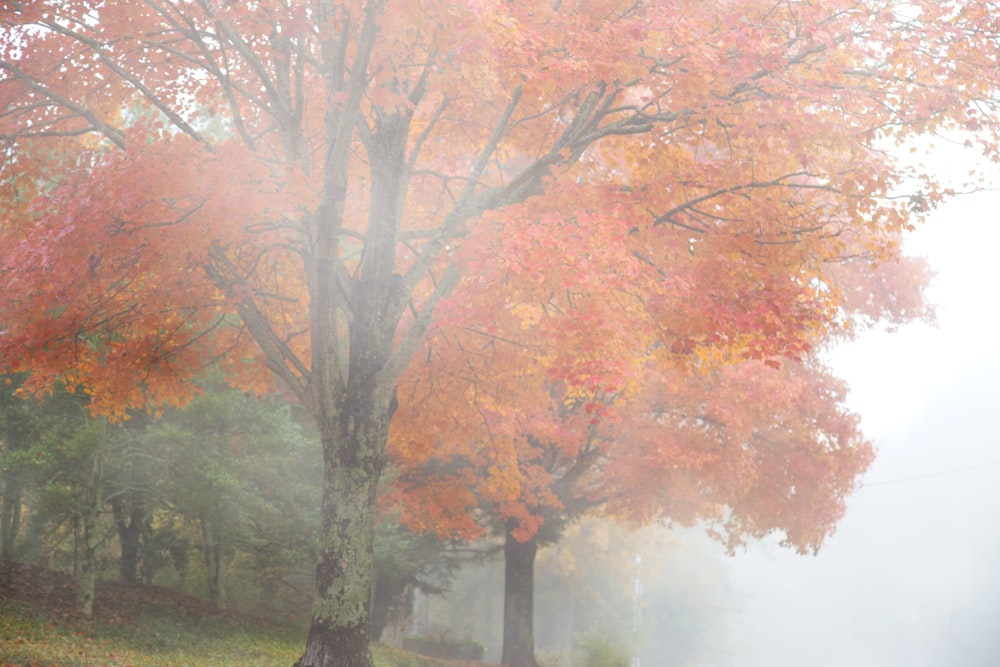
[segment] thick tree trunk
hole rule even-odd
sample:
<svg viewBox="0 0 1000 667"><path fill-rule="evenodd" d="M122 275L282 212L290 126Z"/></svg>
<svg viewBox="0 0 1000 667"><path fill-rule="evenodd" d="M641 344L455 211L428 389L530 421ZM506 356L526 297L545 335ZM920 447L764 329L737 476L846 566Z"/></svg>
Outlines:
<svg viewBox="0 0 1000 667"><path fill-rule="evenodd" d="M347 402L341 414L346 416L337 429L338 437L331 437L330 430L321 429L325 466L322 537L322 545L317 564L315 599L305 652L296 667L371 667L370 642L370 607L373 572L373 552L377 488L383 465L389 424L394 406L391 398L376 390L363 392L350 387L347 393L355 399Z"/></svg>
<svg viewBox="0 0 1000 667"><path fill-rule="evenodd" d="M538 667L534 651L534 565L538 546L535 538L522 542L516 540L512 534L512 525L507 526L504 548L505 565L503 642L501 663L509 667Z"/></svg>
<svg viewBox="0 0 1000 667"><path fill-rule="evenodd" d="M373 667L369 647L376 494L385 456L391 418L395 408L395 381L408 359L396 349L397 328L411 298L397 270L397 236L407 189L406 153L410 113L378 114L377 127L365 143L371 173L367 230L359 267L345 272L339 243L344 233L353 140L363 113L359 95L364 88L369 58L376 43L379 2L367 2L356 39L353 64L347 81L343 62L351 32L332 30L321 51L331 74L327 80L329 95L349 94L346 103L329 107L325 120L328 147L323 168L323 195L316 213L308 219L311 247L306 261L310 295L311 362L304 394L320 433L324 456L324 487L322 541L317 565L315 599L306 650L296 667ZM334 2L319 4L319 15L333 17Z"/></svg>

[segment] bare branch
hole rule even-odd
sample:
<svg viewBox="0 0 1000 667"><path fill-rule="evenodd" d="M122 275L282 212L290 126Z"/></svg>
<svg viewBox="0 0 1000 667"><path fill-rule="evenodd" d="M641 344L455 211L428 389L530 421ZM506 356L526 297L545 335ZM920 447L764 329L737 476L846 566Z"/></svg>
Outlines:
<svg viewBox="0 0 1000 667"><path fill-rule="evenodd" d="M159 110L179 129L207 147L211 151L216 150L205 137L182 118L177 111L169 106L136 76L128 72L106 53L104 45L94 39L65 27L55 21L43 23L47 28L81 43L88 47L109 69L142 94L142 96Z"/></svg>
<svg viewBox="0 0 1000 667"><path fill-rule="evenodd" d="M0 61L0 69L6 70L23 82L31 89L49 99L57 105L70 110L87 120L95 131L99 132L119 148L125 150L124 133L119 129L98 118L90 109L67 98L54 91L26 74L19 68L8 61Z"/></svg>
<svg viewBox="0 0 1000 667"><path fill-rule="evenodd" d="M441 300L451 294L460 281L461 273L453 263L447 267L432 294L425 303L386 364L379 372L376 379L380 383L394 383L399 376L409 364L412 357L423 340L425 334L430 325L434 309Z"/></svg>
<svg viewBox="0 0 1000 667"><path fill-rule="evenodd" d="M240 317L264 354L267 366L275 375L283 380L296 397L305 402L310 398L307 389L310 373L309 369L277 334L272 327L267 317L262 313L253 299L247 295L237 304ZM243 288L247 285L221 247L213 245L210 254L211 263L205 267L210 278L223 290L231 291L235 288Z"/></svg>

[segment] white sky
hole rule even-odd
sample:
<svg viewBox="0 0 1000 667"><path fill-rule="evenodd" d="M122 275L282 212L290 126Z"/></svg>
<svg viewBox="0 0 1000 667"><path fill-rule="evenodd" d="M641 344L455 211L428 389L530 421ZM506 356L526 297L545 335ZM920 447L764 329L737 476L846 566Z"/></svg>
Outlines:
<svg viewBox="0 0 1000 667"><path fill-rule="evenodd" d="M913 325L895 333L870 332L831 355L835 370L853 387L848 402L861 415L865 433L874 439L880 453L837 531L817 557L799 557L771 545L759 545L728 563L739 613L733 620L734 639L727 665L746 667L1000 667L1000 360L1000 192L962 196L937 210L932 221L911 236L907 248L929 258L937 274L929 295L938 308L939 326Z"/></svg>
<svg viewBox="0 0 1000 667"><path fill-rule="evenodd" d="M907 247L911 253L928 257L937 274L928 293L931 301L936 304L939 322L937 327L915 324L894 333L872 331L831 355L835 368L852 386L849 404L863 415L866 432L871 436L884 436L905 428L915 415L922 411L935 392L956 382L964 372L1000 360L1000 342L989 334L1000 330L1000 298L994 290L1000 285L996 272L1000 265L1000 193L980 193L962 196L936 211L933 219L910 236Z"/></svg>

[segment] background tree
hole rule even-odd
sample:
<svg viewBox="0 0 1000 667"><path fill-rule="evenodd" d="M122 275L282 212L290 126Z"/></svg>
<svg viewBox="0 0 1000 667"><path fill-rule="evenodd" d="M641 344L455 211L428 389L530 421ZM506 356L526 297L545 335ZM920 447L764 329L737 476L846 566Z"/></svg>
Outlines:
<svg viewBox="0 0 1000 667"><path fill-rule="evenodd" d="M843 512L845 498L871 461L872 449L843 405L845 389L823 366L816 352L863 326L933 317L921 294L928 275L924 262L900 254L898 230L857 232L826 189L804 180L799 193L755 205L724 193L710 199L714 217L727 222L694 231L675 225L637 241L627 192L617 201L625 210L604 211L572 185L573 196L555 202L558 210L578 212L568 223L553 211L528 224L525 237L494 233L465 241L478 281L465 283L445 305L420 357L400 383L401 415L392 442L402 466L400 504L433 518L416 517L414 527L461 530L483 514L504 537L507 573L504 664L533 665L532 567L538 546L558 539L567 522L596 509L636 520L703 521L733 549L746 538L784 531L787 544L801 551L817 549ZM817 218L815 227L780 242L769 243L758 205L767 206L770 220ZM573 251L554 266L544 264L557 225L572 235L562 243ZM603 246L580 241L605 236Z"/></svg>
<svg viewBox="0 0 1000 667"><path fill-rule="evenodd" d="M720 553L701 531L651 526L638 529L607 518L587 517L567 528L560 542L539 552L539 648L548 653L567 655L584 647L587 638L596 634L623 648L642 663L683 666L701 664L708 654L724 655L725 627L733 607Z"/></svg>
<svg viewBox="0 0 1000 667"><path fill-rule="evenodd" d="M0 453L0 473L2 477L0 484L0 559L13 560L17 552L16 548L21 526L24 495L33 485L32 458L41 442L42 419L37 405L33 406L14 396L14 379L8 378L7 391L0 393L0 417L3 435Z"/></svg>
<svg viewBox="0 0 1000 667"><path fill-rule="evenodd" d="M0 464L2 468L2 503L0 513L0 557L6 559L38 557L37 544L20 544L22 524L30 524L31 516L23 516L24 508L35 503L39 492L55 479L72 472L72 464L57 457L78 430L86 424L85 399L81 396L69 394L57 387L50 396L42 400L27 400L18 394L25 377L8 377L0 398L0 419L3 425L3 437L0 443ZM38 527L31 527L30 532L35 533Z"/></svg>
<svg viewBox="0 0 1000 667"><path fill-rule="evenodd" d="M320 486L314 445L285 402L258 399L228 388L211 387L183 409L169 411L148 426L141 435L142 447L157 452L160 482L158 492L175 514L197 527L192 539L200 551L204 586L210 601L221 606L227 601L224 586L226 571L239 563L251 576L241 576L241 588L257 590L258 599L245 601L258 608L277 601L281 595L282 581L315 555L315 534L318 523L317 503ZM258 578L254 586L247 586L252 577Z"/></svg>
<svg viewBox="0 0 1000 667"><path fill-rule="evenodd" d="M448 480L462 505L446 504L426 481L426 470L441 470L442 463L416 463L400 477L399 502L418 514L426 502L431 516L486 517L503 537L506 568L503 664L530 664L533 659L533 563L539 547L559 540L566 527L585 512L600 512L628 519L634 525L660 520L686 525L701 524L733 550L746 539L781 531L785 544L804 552L816 550L844 512L844 500L872 459L873 451L858 429L856 417L842 408L843 388L817 365L787 361L778 370L752 360L711 371L683 371L644 378L646 386L619 407L596 396L587 401L569 400L560 392L547 404L514 404L518 418L488 421L466 459L453 454ZM512 407L509 395L495 404L480 391L479 411L485 415ZM447 431L438 431L431 456L446 454L455 442ZM462 437L470 437L474 414L459 421ZM518 385L530 401L529 379L522 374ZM468 499L462 489L472 489Z"/></svg>
<svg viewBox="0 0 1000 667"><path fill-rule="evenodd" d="M416 533L401 523L395 512L385 512L378 520L374 545L375 567L375 579L372 591L372 641L391 641L388 630L395 629L397 633L396 640L402 639L399 634L408 630L412 621L413 595L441 595L446 592L461 561L454 549L455 543L442 539L432 532Z"/></svg>
<svg viewBox="0 0 1000 667"><path fill-rule="evenodd" d="M104 418L93 418L86 414L83 402L77 402L76 426L46 452L42 465L46 470L43 483L39 485L35 522L70 535L72 567L76 580L76 611L84 616L91 616L103 549L114 533L114 528L106 519L105 512L108 501L123 491L113 473L114 461L121 452L125 436L124 430L108 423Z"/></svg>
<svg viewBox="0 0 1000 667"><path fill-rule="evenodd" d="M795 237L827 238L815 221L845 215L839 237L881 238L874 230L903 228L921 213L888 200L908 176L875 143L951 126L968 129L988 152L996 149L991 73L996 69L992 3L911 2L912 18L892 2L822 4L640 2L623 9L618 2L416 3L389 0L105 3L76 0L5 3L0 61L0 134L6 141L3 187L14 190L12 171L47 175L48 196L15 206L18 215L3 228L3 360L14 369L31 368L31 387L42 388L56 378L91 388L94 410L121 417L126 407L182 403L194 394L189 377L209 358L225 355L233 380L261 390L265 367L286 385L317 423L324 454L323 528L317 568L314 619L300 666L370 665L368 612L376 493L398 381L433 320L434 307L458 285L461 237L506 220L505 239L525 238L542 214L581 220L581 203L602 201L627 214L639 242L669 226L700 235L713 228L739 229L767 245ZM653 306L648 314L682 346L712 333L703 317L687 329ZM717 259L736 273L754 266L735 249ZM817 190L829 193L831 205L804 196L792 217L787 200ZM923 201L934 203L943 190L917 174ZM738 221L719 214L721 205L747 203ZM205 131L210 114L228 133L223 139ZM566 245L543 268L580 249ZM888 260L894 251L875 242L872 249ZM611 214L605 206L588 209L590 217ZM596 250L608 239L583 237ZM245 328L224 327L237 314ZM574 237L568 226L557 246Z"/></svg>

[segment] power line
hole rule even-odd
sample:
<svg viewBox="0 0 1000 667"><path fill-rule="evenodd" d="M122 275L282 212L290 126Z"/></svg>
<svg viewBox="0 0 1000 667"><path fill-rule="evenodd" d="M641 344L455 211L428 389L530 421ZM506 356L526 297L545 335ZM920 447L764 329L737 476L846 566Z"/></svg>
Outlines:
<svg viewBox="0 0 1000 667"><path fill-rule="evenodd" d="M971 472L977 470L991 467L1000 466L1000 460L994 460L964 467L928 473L902 478L865 483L862 488L866 488L874 486L883 486L910 482Z"/></svg>

